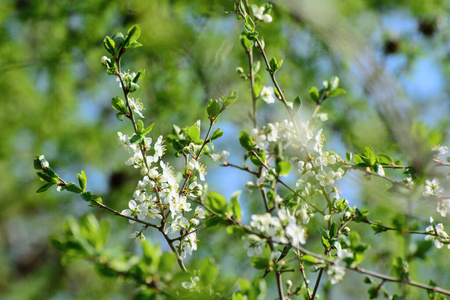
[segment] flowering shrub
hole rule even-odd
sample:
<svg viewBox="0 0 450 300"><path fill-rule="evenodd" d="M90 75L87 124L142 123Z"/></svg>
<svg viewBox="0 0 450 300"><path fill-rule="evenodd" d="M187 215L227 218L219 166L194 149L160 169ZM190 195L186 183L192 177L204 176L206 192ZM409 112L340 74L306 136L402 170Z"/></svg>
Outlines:
<svg viewBox="0 0 450 300"><path fill-rule="evenodd" d="M138 226L138 230L128 235L143 247L142 255L124 256L114 259L102 256L109 230L106 222L99 223L93 216L86 216L79 222L69 219L64 237L52 239L53 245L64 253L63 259L68 260L84 257L94 261L104 276L121 276L132 278L139 287L141 296L158 295L163 298L210 298L254 299L265 296L261 283L268 274L274 274L279 300L302 296L306 299L317 299L320 285L326 280L333 285L341 281L349 269L368 277L363 280L371 285L368 291L370 299L382 294L391 299L401 299L383 288L385 282L394 282L427 290L430 299L440 299L450 291L435 286L432 281L428 284L417 282L409 278L408 261L399 257L394 264L394 277L359 267L369 247L352 227L355 223L368 224L377 235L387 231L397 231L404 235L422 236L424 241L432 240L437 248L450 248L450 236L445 232L443 223L436 224L431 216L429 225L422 231L411 228L390 227L369 218L369 211L351 205L343 196L338 182L353 170L385 180L391 187L409 193L421 188L422 196L436 201L437 212L444 218L450 209L450 198L446 196L438 178L426 180L424 186L413 166L404 166L387 155L375 152L369 145L360 153L346 153L345 157L326 149L323 123L328 117L318 112L325 100L345 94L337 76L324 81L322 88L310 87L309 94L316 107L309 120L300 119L297 115L303 103L299 97L289 102L275 75L282 68L283 61L268 57L265 43L257 30L258 22L272 23L271 5L249 7L245 2L235 1L235 11L245 30L239 38L250 63L248 71L241 67L236 68L242 79L249 81L253 111L250 117L254 128L242 130L236 139L245 151L244 164L235 164L227 150L217 151L213 143L224 134L218 127L220 117L238 98L236 90L218 99L210 99L206 107L205 129L200 120L193 125L181 128L175 125L172 135L151 137L153 124L144 124L143 104L130 96L137 91L145 70L123 72L121 64L126 52L143 45L138 41L141 30L139 25L132 26L125 35L121 33L106 37L103 42L108 54L100 59L108 74L116 77L124 96L112 98L111 105L120 121L130 121L133 133L129 135L118 131L119 145L131 155L125 164L139 170L141 178L137 183L131 198L119 212L105 204L101 197L86 190L87 176L82 170L78 176L78 184L67 182L56 173L42 155L36 157L33 163L38 175L45 183L37 192L43 192L55 185L59 191L66 190L80 195L82 199L94 207L103 209ZM203 245L197 238L197 232L203 228L223 226L238 239L245 239L244 247L253 267L262 273L236 290L219 280L217 266L206 258L197 270L185 266L185 260ZM241 207L239 190L227 201L222 195L207 190L206 156L228 168L235 168L252 175L254 179L246 184L247 189L258 196L260 209L256 212L244 211ZM260 125L257 118L256 103L262 101L267 105L284 105L287 118ZM159 248L146 242L146 230L155 230L162 235L171 252L162 254ZM165 157L166 148L170 146L184 163L184 168L177 170L170 166ZM432 167L450 166L441 159L447 154L447 147L437 146L431 150L435 154ZM316 231L321 235L318 245L310 246L309 235ZM429 249L425 243L414 255L423 257ZM254 57L259 53L266 68L260 68ZM284 274L294 272L295 282L283 279ZM263 82L263 69L267 70L271 82ZM400 172L391 178L385 174L388 169ZM293 184L287 177L296 176ZM245 222L244 213L251 214ZM176 260L179 269L172 268ZM316 271L315 281L310 280Z"/></svg>

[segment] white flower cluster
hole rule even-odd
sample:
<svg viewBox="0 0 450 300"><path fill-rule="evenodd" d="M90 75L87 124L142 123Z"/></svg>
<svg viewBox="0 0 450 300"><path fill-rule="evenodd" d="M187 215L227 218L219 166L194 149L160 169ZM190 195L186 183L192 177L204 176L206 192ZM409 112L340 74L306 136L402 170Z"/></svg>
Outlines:
<svg viewBox="0 0 450 300"><path fill-rule="evenodd" d="M253 13L255 17L256 18L266 23L268 23L272 22L273 19L271 18L273 17L268 14L264 14L265 10L265 8L264 6L258 7L257 5L253 5L252 7Z"/></svg>
<svg viewBox="0 0 450 300"><path fill-rule="evenodd" d="M330 281L333 285L337 283L338 281L342 280L345 274L345 270L347 265L345 261L343 261L347 258L353 258L354 256L352 252L347 251L347 249L338 249L337 253L337 257L332 265L329 266L328 269L327 273L330 277Z"/></svg>
<svg viewBox="0 0 450 300"><path fill-rule="evenodd" d="M261 215L252 215L251 226L262 234L269 236L273 242L280 244L290 244L295 247L306 242L306 229L302 226L298 225L295 217L290 215L290 213L287 209L281 208L278 212L278 216L273 216L268 213ZM249 256L252 252L248 251ZM246 247L248 249L252 244ZM256 249L256 246L252 247Z"/></svg>
<svg viewBox="0 0 450 300"><path fill-rule="evenodd" d="M433 160L439 163L442 162L441 155L445 155L448 154L448 147L446 146L436 146L432 148L432 152L434 153L434 158Z"/></svg>
<svg viewBox="0 0 450 300"><path fill-rule="evenodd" d="M177 232L190 232L194 230L199 226L200 222L197 218L204 219L204 211L198 206L192 218L188 219L184 216L184 212L188 212L192 210L191 205L188 201L188 197L194 198L200 196L203 190L203 186L194 180L181 192L178 191L179 187L171 167L161 159L165 149L163 143L163 138L161 135L156 142L151 148L152 138L145 138L144 145L145 159L139 146L135 143L129 141L133 138L119 132L119 144L133 154L125 163L128 165L141 169L141 173L144 177L138 183L136 190L133 195L134 199L129 201L128 206L129 208L122 211L123 214L144 221L163 218L161 211L167 208L170 210L170 219L166 222L165 234L173 234ZM196 233L194 232L184 236L182 240L177 240L173 243L179 251L183 257L197 249L197 244ZM191 158L188 162L187 167L188 170L198 170L202 169L197 160ZM135 232L129 236L135 238L137 242L141 242L145 238L141 232ZM204 172L200 172L200 178L204 181ZM135 223L131 219L129 223Z"/></svg>
<svg viewBox="0 0 450 300"><path fill-rule="evenodd" d="M447 244L447 246L450 250L450 238L448 234L444 231L444 227L442 223L436 224L433 219L434 218L430 217L430 222L432 225L427 227L426 230L427 233L432 233L436 235L427 235L425 236L425 240L433 240L434 243L436 247L440 249L445 244Z"/></svg>

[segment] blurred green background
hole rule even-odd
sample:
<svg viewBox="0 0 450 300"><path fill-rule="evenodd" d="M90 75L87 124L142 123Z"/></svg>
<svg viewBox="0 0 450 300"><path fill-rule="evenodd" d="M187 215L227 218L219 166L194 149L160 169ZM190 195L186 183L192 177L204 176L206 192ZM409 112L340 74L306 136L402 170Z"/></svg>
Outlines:
<svg viewBox="0 0 450 300"><path fill-rule="evenodd" d="M102 196L109 205L118 210L125 209L140 175L124 165L127 155L117 145L117 131L131 134L129 124L117 122L109 100L120 93L118 83L106 73L99 60L106 52L102 45L103 36L125 31L133 24L141 24L143 47L127 52L122 68L134 70L145 68L146 73L137 96L146 108L144 112L146 125L155 122L153 136L170 133L171 125L189 126L199 119L206 121L206 104L209 98L216 98L236 88L241 96L218 124L226 133L217 146L219 150L232 148L230 161L242 162L236 136L241 126L248 129L252 126L248 114L251 104L248 81L242 81L234 70L239 66L247 68L246 56L238 40L243 27L232 11L232 1L220 0L139 1L97 0L84 1L4 0L0 2L0 145L0 299L129 299L134 292L133 283L98 277L90 262L82 260L66 265L60 263L60 254L49 245L49 236L60 233L66 215L80 217L88 212L112 221L111 247L121 246L130 251L137 251L133 241L126 239L131 230L129 223L89 207L75 195L53 191L43 194L34 194L40 183L31 167L34 155L43 154L64 180L75 181L76 173L84 169L88 177L88 189ZM334 75L339 76L348 95L325 103L322 111L329 115L325 132L328 150L333 150L344 156L346 151L359 152L367 144L373 145L375 150L412 163L423 171L424 178L434 176L423 164L423 154L434 144L449 145L449 28L449 1L427 0L390 1L383 0L313 1L274 1L273 24L260 24L259 29L266 42L266 50L270 56L284 59L283 69L276 75L289 100L301 95L304 104L299 119L306 119L314 107L307 95L308 88ZM384 193L385 183L377 180L367 181L353 171L342 184L344 195L352 204L369 209L374 217L390 225L393 219L427 223L430 215L436 215L435 204L419 199L406 199ZM216 232L205 231L199 234L199 249L192 258L192 264L209 255L222 267L224 277L254 276L241 241L230 244L231 237L221 229ZM416 241L389 233L376 237L368 227L356 228L372 247L365 262L366 267L389 274L393 256L407 256ZM430 249L429 259L416 261L411 265L412 279L423 282L433 279L439 286L450 288L448 249ZM210 190L219 191L229 197L234 190L243 188L248 179L238 172L211 166L209 170ZM349 273L342 284L335 288L335 299L360 299L367 291L359 276ZM259 124L284 118L283 110L260 103ZM268 278L268 298L274 298L273 278ZM256 208L251 196L245 195L246 209ZM411 299L423 299L425 292L411 291ZM181 162L173 158L172 165L179 166ZM315 240L315 233L310 232L311 240ZM398 287L387 285L394 292ZM270 85L267 74L263 79ZM362 284L350 284L354 280Z"/></svg>

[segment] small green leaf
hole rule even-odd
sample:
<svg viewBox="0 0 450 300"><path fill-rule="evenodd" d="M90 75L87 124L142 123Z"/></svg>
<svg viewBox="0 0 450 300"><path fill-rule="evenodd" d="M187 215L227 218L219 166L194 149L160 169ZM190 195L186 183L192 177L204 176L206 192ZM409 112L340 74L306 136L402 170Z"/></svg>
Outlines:
<svg viewBox="0 0 450 300"><path fill-rule="evenodd" d="M138 120L136 123L137 127L137 131L139 135L143 135L142 134L144 128L144 124L142 120Z"/></svg>
<svg viewBox="0 0 450 300"><path fill-rule="evenodd" d="M141 31L141 27L138 25L133 25L128 31L127 36L124 43L126 48L127 48L139 38Z"/></svg>
<svg viewBox="0 0 450 300"><path fill-rule="evenodd" d="M55 184L51 182L49 182L45 184L39 188L36 192L37 193L41 193L46 191Z"/></svg>
<svg viewBox="0 0 450 300"><path fill-rule="evenodd" d="M353 155L353 160L354 164L357 164L364 163L364 162L360 155L356 154L357 155Z"/></svg>
<svg viewBox="0 0 450 300"><path fill-rule="evenodd" d="M375 164L376 160L375 154L370 146L366 146L362 154L360 154L361 159L366 163L371 166L372 166Z"/></svg>
<svg viewBox="0 0 450 300"><path fill-rule="evenodd" d="M308 265L311 265L320 263L320 261L312 256L310 255L305 255L301 256L301 258L302 262Z"/></svg>
<svg viewBox="0 0 450 300"><path fill-rule="evenodd" d="M317 226L319 231L321 234L325 239L330 240L330 236L327 230L326 230L322 227L321 226Z"/></svg>
<svg viewBox="0 0 450 300"><path fill-rule="evenodd" d="M83 191L80 195L82 199L86 201L90 201L93 197L94 196L90 193L92 192L86 191L84 193Z"/></svg>
<svg viewBox="0 0 450 300"><path fill-rule="evenodd" d="M278 176L283 177L288 175L292 168L291 164L289 162L285 161L281 161L277 164L276 169Z"/></svg>
<svg viewBox="0 0 450 300"><path fill-rule="evenodd" d="M350 152L346 152L346 160L347 162L351 162L353 158L353 154Z"/></svg>
<svg viewBox="0 0 450 300"><path fill-rule="evenodd" d="M222 99L223 105L220 111L221 112L222 112L232 104L238 99L237 91L236 90L232 90L227 96L222 96Z"/></svg>
<svg viewBox="0 0 450 300"><path fill-rule="evenodd" d="M124 114L126 114L127 111L123 102L119 97L116 97L111 99L111 104L114 109Z"/></svg>
<svg viewBox="0 0 450 300"><path fill-rule="evenodd" d="M65 187L66 190L74 193L78 193L79 194L83 192L83 190L74 183L68 183Z"/></svg>
<svg viewBox="0 0 450 300"><path fill-rule="evenodd" d="M251 17L249 16L251 15L247 15L245 19L245 26L244 24L245 29L249 32L254 32L255 30L255 25Z"/></svg>
<svg viewBox="0 0 450 300"><path fill-rule="evenodd" d="M223 105L223 101L221 100L214 99L210 99L209 102L207 109L207 112L210 120L211 119L216 118L220 113L222 111Z"/></svg>
<svg viewBox="0 0 450 300"><path fill-rule="evenodd" d="M115 42L108 36L107 35L103 41L103 44L105 48L111 55L115 55Z"/></svg>
<svg viewBox="0 0 450 300"><path fill-rule="evenodd" d="M215 192L208 192L206 198L207 196L206 202L205 202L207 206L217 213L225 213L227 208L227 202L225 198L221 195Z"/></svg>
<svg viewBox="0 0 450 300"><path fill-rule="evenodd" d="M343 89L339 88L333 90L328 93L328 97L336 97L341 95L345 95L346 93L347 92Z"/></svg>
<svg viewBox="0 0 450 300"><path fill-rule="evenodd" d="M200 132L197 126L194 125L189 128L189 135L193 142L197 141L200 137Z"/></svg>
<svg viewBox="0 0 450 300"><path fill-rule="evenodd" d="M297 114L301 107L302 103L302 101L300 97L298 96L294 99L293 104L293 110L294 114Z"/></svg>
<svg viewBox="0 0 450 300"><path fill-rule="evenodd" d="M241 193L241 191L240 190L233 193L230 199L230 202L228 208L228 212L233 214L239 222L242 216L241 208L239 202L239 197Z"/></svg>
<svg viewBox="0 0 450 300"><path fill-rule="evenodd" d="M278 70L278 64L277 60L273 57L272 57L269 62L269 64L271 71L269 72L274 73Z"/></svg>
<svg viewBox="0 0 450 300"><path fill-rule="evenodd" d="M263 87L264 87L262 78L258 75L255 75L254 80L254 92L257 97L261 94Z"/></svg>
<svg viewBox="0 0 450 300"><path fill-rule="evenodd" d="M218 129L214 131L214 132L211 136L210 140L213 141L211 140L215 140L219 138L223 135L224 132L219 129L221 128L218 128Z"/></svg>
<svg viewBox="0 0 450 300"><path fill-rule="evenodd" d="M81 186L82 191L84 191L86 187L87 179L85 172L82 169L81 174L78 174L77 172L77 177L79 182L80 188Z"/></svg>
<svg viewBox="0 0 450 300"><path fill-rule="evenodd" d="M378 154L376 157L377 162L382 165L391 165L393 163L393 159L389 156L384 154Z"/></svg>
<svg viewBox="0 0 450 300"><path fill-rule="evenodd" d="M137 84L139 83L145 74L145 70L140 70L133 79L133 82Z"/></svg>
<svg viewBox="0 0 450 300"><path fill-rule="evenodd" d="M223 217L218 216L216 215L217 216L207 217L205 220L205 226L208 227L215 227L222 223L224 223L224 221Z"/></svg>
<svg viewBox="0 0 450 300"><path fill-rule="evenodd" d="M243 131L241 131L239 135L239 141L242 147L248 151L250 151L254 148L254 144L250 135L247 133Z"/></svg>
<svg viewBox="0 0 450 300"><path fill-rule="evenodd" d="M217 277L219 273L219 271L216 265L212 262L211 258L207 257L202 262L199 267L199 273L200 281L203 285L207 285L212 284Z"/></svg>
<svg viewBox="0 0 450 300"><path fill-rule="evenodd" d="M316 103L319 99L319 93L318 89L314 86L312 86L309 90L308 92L312 100L314 100Z"/></svg>
<svg viewBox="0 0 450 300"><path fill-rule="evenodd" d="M56 179L54 179L48 175L42 172L37 172L37 175L44 180L44 181L53 183L57 183L59 181Z"/></svg>
<svg viewBox="0 0 450 300"><path fill-rule="evenodd" d="M143 139L144 137L140 135L135 135L130 139L130 143L140 143Z"/></svg>
<svg viewBox="0 0 450 300"><path fill-rule="evenodd" d="M255 151L257 155L256 157L253 153L250 155L250 159L253 164L258 167L262 167L265 162L265 152L262 150L257 149L257 151Z"/></svg>
<svg viewBox="0 0 450 300"><path fill-rule="evenodd" d="M148 134L152 131L154 124L153 122L150 126L148 126L144 131L143 129L142 136L144 136Z"/></svg>
<svg viewBox="0 0 450 300"><path fill-rule="evenodd" d="M245 36L247 35L242 34L240 37L240 41L242 46L247 50L251 48L252 46L252 42Z"/></svg>

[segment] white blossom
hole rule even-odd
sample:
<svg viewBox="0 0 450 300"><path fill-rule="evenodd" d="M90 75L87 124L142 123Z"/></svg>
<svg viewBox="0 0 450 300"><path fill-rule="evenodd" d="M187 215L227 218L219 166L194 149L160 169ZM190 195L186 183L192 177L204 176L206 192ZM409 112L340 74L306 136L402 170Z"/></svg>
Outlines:
<svg viewBox="0 0 450 300"><path fill-rule="evenodd" d="M273 87L268 87L264 86L261 92L260 96L262 100L269 104L274 103L275 103L274 91Z"/></svg>
<svg viewBox="0 0 450 300"><path fill-rule="evenodd" d="M263 21L263 22L268 23L272 22L273 19L272 18L269 14L264 14L265 8L264 6L259 7L256 5L254 5L252 6L253 14L255 17L256 18Z"/></svg>

